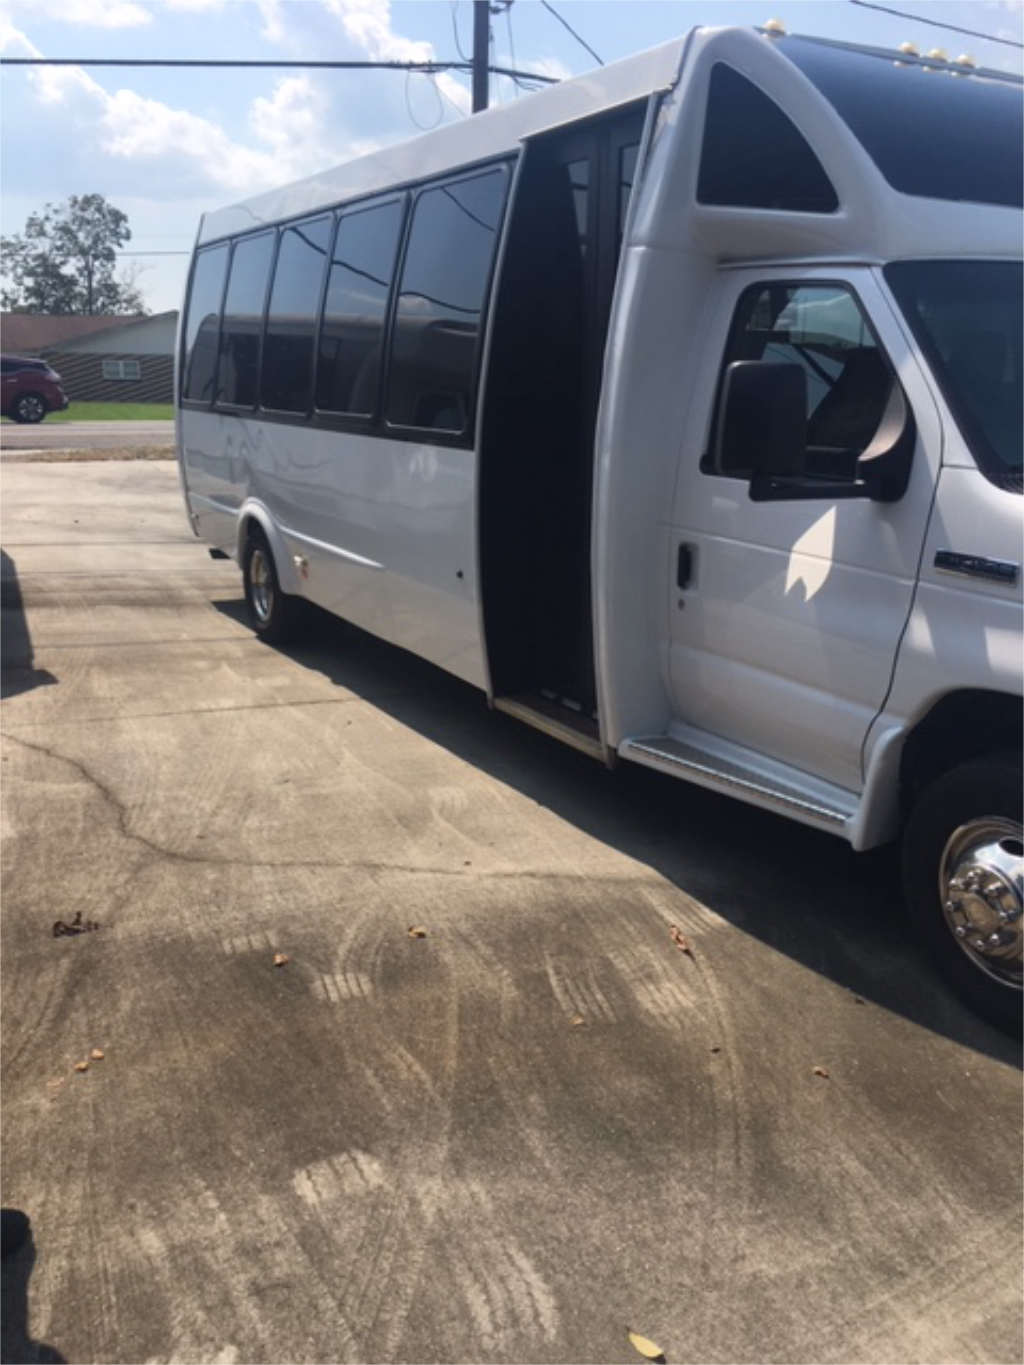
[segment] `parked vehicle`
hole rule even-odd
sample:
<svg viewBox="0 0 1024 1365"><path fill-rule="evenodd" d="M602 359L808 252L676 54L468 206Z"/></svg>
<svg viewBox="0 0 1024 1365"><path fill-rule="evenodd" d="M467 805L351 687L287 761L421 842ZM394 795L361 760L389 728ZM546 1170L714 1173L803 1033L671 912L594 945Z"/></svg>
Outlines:
<svg viewBox="0 0 1024 1365"><path fill-rule="evenodd" d="M909 911L951 983L978 1009L1005 1024L1020 1020L1023 852L1021 817L1021 81L966 64L767 32L701 29L676 42L202 219L180 334L178 440L184 495L194 532L240 563L251 622L266 641L283 640L304 597L478 685L493 705L604 761L633 760L843 837L858 851L901 837Z"/></svg>
<svg viewBox="0 0 1024 1365"><path fill-rule="evenodd" d="M66 409L70 403L63 389L61 376L53 370L45 360L4 355L0 360L0 409L4 415L20 423L35 423L43 420L47 412Z"/></svg>

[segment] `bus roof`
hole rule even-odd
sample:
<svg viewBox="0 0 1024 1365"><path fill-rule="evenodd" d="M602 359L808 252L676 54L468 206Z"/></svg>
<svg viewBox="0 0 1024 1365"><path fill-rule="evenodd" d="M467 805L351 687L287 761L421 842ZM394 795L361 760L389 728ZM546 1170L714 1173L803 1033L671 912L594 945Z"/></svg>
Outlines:
<svg viewBox="0 0 1024 1365"><path fill-rule="evenodd" d="M205 243L394 188L515 152L523 139L668 90L676 83L687 44L697 29L687 35L512 102L342 164L327 171L204 215L196 244ZM964 84L979 87L970 104L979 106L980 117L970 119L973 141L1000 122L1007 106L1005 85L1021 87L1019 76L915 54L759 29L782 56L804 72L831 102L842 105L833 71L856 92L856 102L869 112L878 97L878 80L896 67L913 65L955 73ZM893 119L889 117L878 140L856 125L863 119L858 109L841 107L839 111L880 163L879 146L892 136ZM945 113L950 126L944 137L952 137L964 111L960 102ZM934 123L936 102L926 98L916 118ZM1003 142L1013 150L1018 135L1012 130L1000 140L999 154L1005 160ZM917 90L907 102L899 91L904 107L917 103ZM884 67L864 58L885 58ZM998 106L994 118L987 106Z"/></svg>
<svg viewBox="0 0 1024 1365"><path fill-rule="evenodd" d="M198 238L204 242L408 183L457 168L515 152L524 138L646 97L675 83L686 38L680 38L580 76L406 141L402 141L322 173L205 215Z"/></svg>

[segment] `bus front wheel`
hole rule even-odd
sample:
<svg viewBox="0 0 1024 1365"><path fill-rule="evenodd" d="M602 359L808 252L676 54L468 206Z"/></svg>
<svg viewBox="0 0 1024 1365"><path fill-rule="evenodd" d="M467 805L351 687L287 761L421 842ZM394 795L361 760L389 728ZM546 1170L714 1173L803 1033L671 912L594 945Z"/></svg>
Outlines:
<svg viewBox="0 0 1024 1365"><path fill-rule="evenodd" d="M958 765L934 781L920 794L905 831L903 852L905 892L910 915L942 973L965 1002L998 1026L1018 1032L1022 1015L1022 893L1024 889L1024 838L1021 821L1021 766L1018 756L1006 752Z"/></svg>

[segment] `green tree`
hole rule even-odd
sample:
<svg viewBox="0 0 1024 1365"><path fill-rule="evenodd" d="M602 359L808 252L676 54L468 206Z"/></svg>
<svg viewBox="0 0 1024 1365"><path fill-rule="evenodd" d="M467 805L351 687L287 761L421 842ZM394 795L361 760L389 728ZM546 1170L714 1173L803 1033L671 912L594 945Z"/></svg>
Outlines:
<svg viewBox="0 0 1024 1365"><path fill-rule="evenodd" d="M43 210L29 216L23 233L0 239L0 269L7 283L0 293L0 303L7 310L48 314L125 314L146 312L144 301L132 278L116 278L117 250L132 238L127 216L97 193L71 197L60 205L47 204Z"/></svg>

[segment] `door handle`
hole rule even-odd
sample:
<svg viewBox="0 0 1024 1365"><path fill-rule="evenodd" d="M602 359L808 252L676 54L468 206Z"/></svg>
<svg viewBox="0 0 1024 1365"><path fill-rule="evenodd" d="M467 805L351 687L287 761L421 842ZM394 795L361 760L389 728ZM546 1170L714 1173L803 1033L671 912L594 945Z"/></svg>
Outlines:
<svg viewBox="0 0 1024 1365"><path fill-rule="evenodd" d="M691 545L683 543L678 546L677 571L677 588L686 589L692 582L695 551Z"/></svg>

